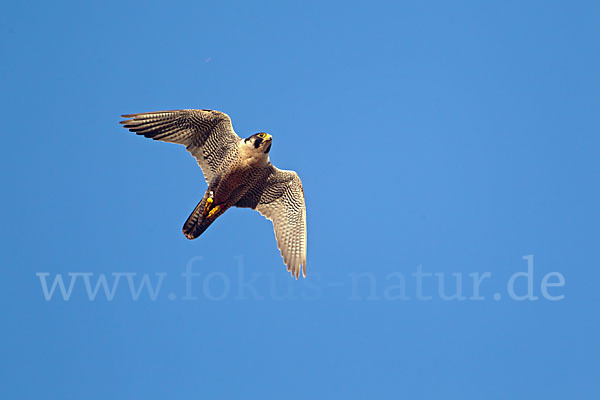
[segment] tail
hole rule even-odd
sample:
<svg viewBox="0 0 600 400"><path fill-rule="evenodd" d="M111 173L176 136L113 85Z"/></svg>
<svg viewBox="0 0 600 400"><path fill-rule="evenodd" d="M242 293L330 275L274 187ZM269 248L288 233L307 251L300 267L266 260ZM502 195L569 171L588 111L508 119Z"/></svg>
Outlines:
<svg viewBox="0 0 600 400"><path fill-rule="evenodd" d="M204 215L204 210L207 199L206 194L204 197L198 204L188 218L184 225L182 229L183 233L187 238L191 240L196 238L200 236L216 218L206 218L206 215Z"/></svg>

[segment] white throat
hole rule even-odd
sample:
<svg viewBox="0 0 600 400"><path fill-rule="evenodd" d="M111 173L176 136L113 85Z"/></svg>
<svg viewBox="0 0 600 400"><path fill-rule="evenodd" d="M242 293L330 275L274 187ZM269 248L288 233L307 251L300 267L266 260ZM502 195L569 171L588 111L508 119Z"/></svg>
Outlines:
<svg viewBox="0 0 600 400"><path fill-rule="evenodd" d="M246 143L244 138L238 143L243 166L263 166L269 163L269 155L259 148L255 148L251 143Z"/></svg>

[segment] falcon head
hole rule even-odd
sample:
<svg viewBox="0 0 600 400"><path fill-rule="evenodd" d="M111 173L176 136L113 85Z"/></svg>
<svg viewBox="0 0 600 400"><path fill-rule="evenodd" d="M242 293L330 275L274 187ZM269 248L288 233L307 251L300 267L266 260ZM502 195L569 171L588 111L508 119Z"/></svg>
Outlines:
<svg viewBox="0 0 600 400"><path fill-rule="evenodd" d="M259 133L255 134L245 140L245 143L255 149L265 154L268 154L271 148L272 140L272 136L264 132Z"/></svg>

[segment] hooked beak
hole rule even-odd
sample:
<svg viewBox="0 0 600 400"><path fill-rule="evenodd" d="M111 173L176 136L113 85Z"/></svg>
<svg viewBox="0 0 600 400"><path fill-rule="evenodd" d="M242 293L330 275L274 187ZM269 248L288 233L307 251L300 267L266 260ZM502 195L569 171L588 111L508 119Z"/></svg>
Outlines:
<svg viewBox="0 0 600 400"><path fill-rule="evenodd" d="M269 153L271 148L272 142L272 136L268 134L267 134L264 139L267 143L268 141L268 145L264 153L267 154Z"/></svg>

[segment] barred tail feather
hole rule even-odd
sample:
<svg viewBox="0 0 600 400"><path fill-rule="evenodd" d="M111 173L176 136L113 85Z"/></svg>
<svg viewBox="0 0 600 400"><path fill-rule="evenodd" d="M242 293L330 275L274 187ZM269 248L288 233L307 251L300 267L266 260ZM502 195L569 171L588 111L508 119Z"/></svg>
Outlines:
<svg viewBox="0 0 600 400"><path fill-rule="evenodd" d="M214 218L212 219L205 218L203 211L206 203L206 195L198 204L188 218L184 225L182 229L183 233L187 238L191 240L195 239L201 235L208 227L214 220Z"/></svg>

